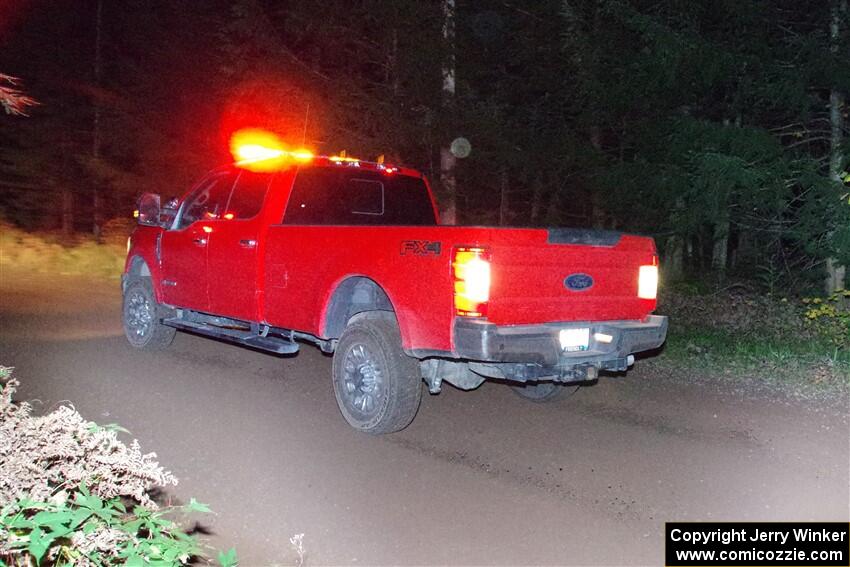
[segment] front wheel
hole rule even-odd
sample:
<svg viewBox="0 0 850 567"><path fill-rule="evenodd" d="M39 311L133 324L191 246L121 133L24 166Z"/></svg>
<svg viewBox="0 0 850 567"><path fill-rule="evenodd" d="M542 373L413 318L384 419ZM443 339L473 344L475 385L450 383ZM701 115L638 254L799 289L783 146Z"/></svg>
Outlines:
<svg viewBox="0 0 850 567"><path fill-rule="evenodd" d="M519 386L512 386L512 391L517 395L523 398L536 403L542 403L558 401L569 397L577 391L580 386L571 384L563 384L552 382L534 382Z"/></svg>
<svg viewBox="0 0 850 567"><path fill-rule="evenodd" d="M397 323L392 313L376 311L357 314L351 319L341 335L333 356L333 383L335 396L340 410L346 421L357 430L372 434L392 433L403 429L412 421L418 410L421 399L421 373L418 361L404 353Z"/></svg>
<svg viewBox="0 0 850 567"><path fill-rule="evenodd" d="M158 305L149 281L145 279L136 279L129 283L124 293L122 314L124 332L129 343L136 348L146 350L160 350L172 344L176 329L162 324L158 312Z"/></svg>

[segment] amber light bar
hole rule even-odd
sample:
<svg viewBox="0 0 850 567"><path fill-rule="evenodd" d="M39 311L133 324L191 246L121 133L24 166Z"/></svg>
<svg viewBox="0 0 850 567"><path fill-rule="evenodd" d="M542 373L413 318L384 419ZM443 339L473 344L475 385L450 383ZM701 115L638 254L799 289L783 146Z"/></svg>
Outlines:
<svg viewBox="0 0 850 567"><path fill-rule="evenodd" d="M486 317L491 281L490 253L486 249L477 247L456 247L453 252L452 271L454 283L454 307L457 315L467 317Z"/></svg>

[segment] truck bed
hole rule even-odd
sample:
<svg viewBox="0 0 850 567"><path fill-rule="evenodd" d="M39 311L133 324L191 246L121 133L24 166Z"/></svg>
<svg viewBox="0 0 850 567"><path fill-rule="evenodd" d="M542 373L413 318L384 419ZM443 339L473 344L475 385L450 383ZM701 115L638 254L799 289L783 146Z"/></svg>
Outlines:
<svg viewBox="0 0 850 567"><path fill-rule="evenodd" d="M269 227L265 250L265 293L261 309L266 323L326 337L324 306L339 284L349 277L369 277L385 291L397 316L405 350L454 352L452 332L455 317L451 263L454 246L485 247L491 252L492 282L487 320L498 325L522 325L557 322L627 320L643 320L655 307L655 301L637 298L638 266L654 263L655 249L652 239L615 233L513 228L467 227L317 226L277 225ZM591 276L593 284L583 290L569 290L564 279L573 274Z"/></svg>

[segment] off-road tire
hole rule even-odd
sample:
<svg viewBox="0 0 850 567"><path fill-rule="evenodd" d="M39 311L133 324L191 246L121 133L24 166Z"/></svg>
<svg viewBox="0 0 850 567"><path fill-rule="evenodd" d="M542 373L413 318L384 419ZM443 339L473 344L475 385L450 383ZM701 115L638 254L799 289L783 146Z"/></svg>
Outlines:
<svg viewBox="0 0 850 567"><path fill-rule="evenodd" d="M162 324L163 309L157 302L149 278L137 278L129 282L124 292L122 306L122 321L125 335L130 345L138 349L150 351L162 350L171 344L176 332L175 328ZM139 322L140 317L146 318L147 325L142 328Z"/></svg>
<svg viewBox="0 0 850 567"><path fill-rule="evenodd" d="M558 401L565 399L573 395L581 386L573 384L564 384L548 382L530 382L520 386L512 386L511 389L518 396L535 403L546 403Z"/></svg>
<svg viewBox="0 0 850 567"><path fill-rule="evenodd" d="M350 319L339 340L334 353L332 378L335 396L340 410L346 421L356 430L375 435L397 432L408 426L416 415L421 401L422 377L418 360L408 356L403 352L398 325L393 313L384 311L371 311L355 315Z"/></svg>

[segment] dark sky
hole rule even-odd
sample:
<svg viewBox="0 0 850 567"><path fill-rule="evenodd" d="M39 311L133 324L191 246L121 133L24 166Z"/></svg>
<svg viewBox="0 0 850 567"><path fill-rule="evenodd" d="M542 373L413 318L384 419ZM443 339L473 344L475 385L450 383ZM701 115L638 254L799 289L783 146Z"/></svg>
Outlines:
<svg viewBox="0 0 850 567"><path fill-rule="evenodd" d="M179 99L190 78L195 82L209 66L215 64L216 22L223 21L227 13L227 4L222 2L195 2L156 0L103 0L102 39L103 67L103 86L108 89L125 91L131 94L144 84L159 93L167 93ZM35 96L92 97L94 78L97 0L0 0L0 72L18 76Z"/></svg>
<svg viewBox="0 0 850 567"><path fill-rule="evenodd" d="M78 92L81 84L90 81L93 67L94 43L94 3L88 0L80 1L38 2L14 0L6 0L2 15L11 14L10 18L0 23L2 46L0 50L0 68L3 72L20 77L29 92L37 96L52 96L63 91Z"/></svg>
<svg viewBox="0 0 850 567"><path fill-rule="evenodd" d="M120 196L120 186L132 190L156 190L166 194L180 193L201 172L229 159L226 146L219 141L219 97L221 78L217 31L229 12L228 1L138 0L103 0L102 31L102 81L95 81L95 57L97 0L0 0L0 72L20 78L21 88L40 102L25 119L3 121L0 131L0 144L32 148L29 154L62 171L53 171L51 179L71 181L87 171L85 161L93 149L94 107L100 107L102 155L108 156L110 166L122 170L124 178L110 183L117 188L116 203L133 199ZM89 199L83 182L77 205L84 212ZM144 175L144 180L134 182L130 176ZM72 154L74 163L61 163ZM76 166L78 174L70 173Z"/></svg>

